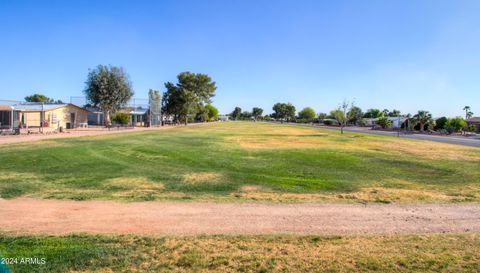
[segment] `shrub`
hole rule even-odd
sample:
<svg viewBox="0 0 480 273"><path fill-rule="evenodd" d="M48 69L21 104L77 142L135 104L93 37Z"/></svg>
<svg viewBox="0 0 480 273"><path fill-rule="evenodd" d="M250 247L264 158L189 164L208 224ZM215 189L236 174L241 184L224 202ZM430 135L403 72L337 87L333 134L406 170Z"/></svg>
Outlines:
<svg viewBox="0 0 480 273"><path fill-rule="evenodd" d="M129 123L130 117L130 115L126 113L116 113L113 117L113 122L124 125Z"/></svg>
<svg viewBox="0 0 480 273"><path fill-rule="evenodd" d="M455 130L453 126L446 126L445 130L446 130L448 134L450 134L454 133Z"/></svg>
<svg viewBox="0 0 480 273"><path fill-rule="evenodd" d="M469 132L475 132L477 131L477 127L473 124L469 124L471 125L468 125L467 130Z"/></svg>
<svg viewBox="0 0 480 273"><path fill-rule="evenodd" d="M324 119L323 121L324 125L339 125L338 121L331 119Z"/></svg>
<svg viewBox="0 0 480 273"><path fill-rule="evenodd" d="M441 117L435 120L435 122L436 124L434 129L437 130L445 129L446 128L446 124L448 121L449 120L445 117Z"/></svg>
<svg viewBox="0 0 480 273"><path fill-rule="evenodd" d="M315 112L312 108L308 107L307 107L303 109L298 113L298 119L301 120L303 121L301 122L309 122L313 121L316 117L316 113Z"/></svg>
<svg viewBox="0 0 480 273"><path fill-rule="evenodd" d="M466 123L461 117L454 117L456 118L449 119L446 124L447 127L452 127L454 132L459 132L468 125Z"/></svg>
<svg viewBox="0 0 480 273"><path fill-rule="evenodd" d="M381 128L386 129L391 128L392 123L391 120L385 117L382 117L377 120L377 123Z"/></svg>

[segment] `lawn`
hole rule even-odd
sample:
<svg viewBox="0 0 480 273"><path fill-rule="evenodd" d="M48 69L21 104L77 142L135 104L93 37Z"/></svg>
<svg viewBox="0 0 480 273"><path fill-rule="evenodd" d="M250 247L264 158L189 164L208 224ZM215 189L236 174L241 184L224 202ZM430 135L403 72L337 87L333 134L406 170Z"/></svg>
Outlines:
<svg viewBox="0 0 480 273"><path fill-rule="evenodd" d="M480 272L480 234L445 234L386 236L303 236L281 235L243 236L192 236L154 237L91 235L45 236L22 236L7 234L0 234L0 255L12 261L30 258L44 259L44 264L37 265L14 264L9 266L12 272L400 272Z"/></svg>
<svg viewBox="0 0 480 273"><path fill-rule="evenodd" d="M39 142L0 146L0 197L5 198L24 196L75 200L108 199L132 201L153 200L271 201L278 202L306 201L331 202L370 202L393 203L430 202L478 202L480 198L480 149L433 142L378 136L347 132L343 135L336 131L297 126L255 122L226 122L159 130L89 137L45 140Z"/></svg>

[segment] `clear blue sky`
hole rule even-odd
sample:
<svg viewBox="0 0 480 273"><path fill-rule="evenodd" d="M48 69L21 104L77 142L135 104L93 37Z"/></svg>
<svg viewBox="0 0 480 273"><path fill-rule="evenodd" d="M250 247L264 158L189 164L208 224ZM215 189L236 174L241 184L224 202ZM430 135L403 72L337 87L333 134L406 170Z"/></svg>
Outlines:
<svg viewBox="0 0 480 273"><path fill-rule="evenodd" d="M207 73L217 82L218 88L214 103L223 114L229 112L237 105L247 110L260 105L268 114L275 102L291 102L299 109L309 105L319 112L326 112L338 106L343 99L354 100L361 108L396 108L404 112L414 112L419 109L429 110L435 115L462 115L463 105L470 105L476 114L480 114L480 1L443 0L287 1L259 0L181 1L39 1L0 0L0 99L20 99L37 91L54 98L68 100L70 96L81 95L88 70L99 64L110 64L124 67L131 77L136 97L146 98L148 89L155 88L164 91L163 82L174 81L178 72L187 71Z"/></svg>

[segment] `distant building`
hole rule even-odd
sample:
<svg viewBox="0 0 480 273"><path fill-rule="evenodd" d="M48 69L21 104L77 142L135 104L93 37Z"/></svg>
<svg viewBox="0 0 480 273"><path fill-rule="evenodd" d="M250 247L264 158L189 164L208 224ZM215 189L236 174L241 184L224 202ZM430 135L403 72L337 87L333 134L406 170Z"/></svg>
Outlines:
<svg viewBox="0 0 480 273"><path fill-rule="evenodd" d="M0 129L6 129L29 128L44 128L59 129L60 127L68 129L87 126L88 122L87 116L89 112L85 109L72 104L61 104L27 103L14 103L12 104L0 105Z"/></svg>
<svg viewBox="0 0 480 273"><path fill-rule="evenodd" d="M219 121L229 121L229 116L227 115L219 115L218 118Z"/></svg>
<svg viewBox="0 0 480 273"><path fill-rule="evenodd" d="M475 131L478 133L480 133L480 117L473 117L471 118L466 120L467 124L476 126L477 130Z"/></svg>
<svg viewBox="0 0 480 273"><path fill-rule="evenodd" d="M401 127L405 122L408 118L404 117L387 117L391 122L391 128L396 129L401 128ZM362 118L364 125L369 127L373 127L377 126L377 124L378 118Z"/></svg>
<svg viewBox="0 0 480 273"><path fill-rule="evenodd" d="M131 107L127 107L121 109L116 112L121 113L125 113L130 115L130 119L128 125L132 126L136 126L140 127L144 126L148 126L148 117L149 109L142 107L137 107L135 108Z"/></svg>

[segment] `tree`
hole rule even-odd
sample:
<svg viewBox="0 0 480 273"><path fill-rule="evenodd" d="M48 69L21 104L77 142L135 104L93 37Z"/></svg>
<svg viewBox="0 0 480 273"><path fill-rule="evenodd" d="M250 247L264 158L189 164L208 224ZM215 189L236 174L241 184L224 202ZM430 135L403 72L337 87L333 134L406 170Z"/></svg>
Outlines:
<svg viewBox="0 0 480 273"><path fill-rule="evenodd" d="M465 119L468 119L472 117L474 113L472 111L471 113L471 108L470 106L466 106L462 109L465 111Z"/></svg>
<svg viewBox="0 0 480 273"><path fill-rule="evenodd" d="M452 127L454 132L460 132L462 129L467 127L467 124L463 118L459 117L454 117L456 118L452 118L447 121L446 126L447 127L451 126Z"/></svg>
<svg viewBox="0 0 480 273"><path fill-rule="evenodd" d="M174 116L177 122L181 122L188 123L188 117L193 115L194 116L202 111L203 107L207 104L211 103L211 98L215 95L216 85L208 75L199 73L183 72L177 76L178 83L174 84L170 82L164 83L167 90L164 94L162 104L165 112Z"/></svg>
<svg viewBox="0 0 480 273"><path fill-rule="evenodd" d="M420 127L420 131L424 133L425 125L433 123L432 115L428 111L422 110L420 110L413 118Z"/></svg>
<svg viewBox="0 0 480 273"><path fill-rule="evenodd" d="M349 119L347 122L350 122L354 124L355 125L362 119L363 113L361 109L361 108L352 105L348 113Z"/></svg>
<svg viewBox="0 0 480 273"><path fill-rule="evenodd" d="M106 125L111 125L110 117L110 113L114 112L127 103L128 101L134 94L131 85L128 74L120 67L99 65L94 69L89 71L84 92L93 106L98 107L104 111L104 120Z"/></svg>
<svg viewBox="0 0 480 273"><path fill-rule="evenodd" d="M241 114L241 118L244 120L248 120L252 118L252 113L247 111L243 111Z"/></svg>
<svg viewBox="0 0 480 273"><path fill-rule="evenodd" d="M365 118L379 118L383 116L383 112L378 109L368 109L363 116Z"/></svg>
<svg viewBox="0 0 480 273"><path fill-rule="evenodd" d="M287 121L289 121L295 119L296 108L291 103L287 103L286 106L286 115Z"/></svg>
<svg viewBox="0 0 480 273"><path fill-rule="evenodd" d="M377 123L381 128L386 129L391 128L392 123L391 120L386 117L380 117L379 119L378 117Z"/></svg>
<svg viewBox="0 0 480 273"><path fill-rule="evenodd" d="M325 119L327 119L328 115L325 113L321 113L323 112L319 113L318 114L318 118L319 122L321 122Z"/></svg>
<svg viewBox="0 0 480 273"><path fill-rule="evenodd" d="M436 124L434 129L437 130L447 129L446 128L446 124L448 120L449 119L445 117L441 117L435 120L435 124Z"/></svg>
<svg viewBox="0 0 480 273"><path fill-rule="evenodd" d="M49 103L64 103L60 100L55 100L44 95L43 94L35 93L35 94L28 96L27 96L24 98L26 102L32 102Z"/></svg>
<svg viewBox="0 0 480 273"><path fill-rule="evenodd" d="M384 116L389 116L390 111L387 109L385 109L382 111L383 115Z"/></svg>
<svg viewBox="0 0 480 273"><path fill-rule="evenodd" d="M304 107L298 114L298 118L303 121L306 122L312 122L316 117L316 112L310 107Z"/></svg>
<svg viewBox="0 0 480 273"><path fill-rule="evenodd" d="M263 109L258 107L253 107L252 112L252 116L254 117L255 121L260 117L261 117L263 113Z"/></svg>
<svg viewBox="0 0 480 273"><path fill-rule="evenodd" d="M397 117L401 116L401 111L394 109L388 113L388 116L391 117Z"/></svg>
<svg viewBox="0 0 480 273"><path fill-rule="evenodd" d="M349 116L349 113L353 113L354 112L349 110L350 107L350 110L354 107L355 107L353 103L349 104L345 99L340 106L335 110L331 111L331 114L341 127L341 134L343 134L343 130L347 123L351 118L351 116Z"/></svg>
<svg viewBox="0 0 480 273"><path fill-rule="evenodd" d="M242 110L240 107L235 107L235 108L230 115L234 120L238 120L241 116Z"/></svg>
<svg viewBox="0 0 480 273"><path fill-rule="evenodd" d="M283 123L284 120L288 121L295 118L295 107L290 103L276 103L272 108L274 112L273 115L276 119L280 119Z"/></svg>
<svg viewBox="0 0 480 273"><path fill-rule="evenodd" d="M217 118L219 113L218 109L213 106L214 105L208 104L205 107L207 114L208 121L212 121L216 119Z"/></svg>

